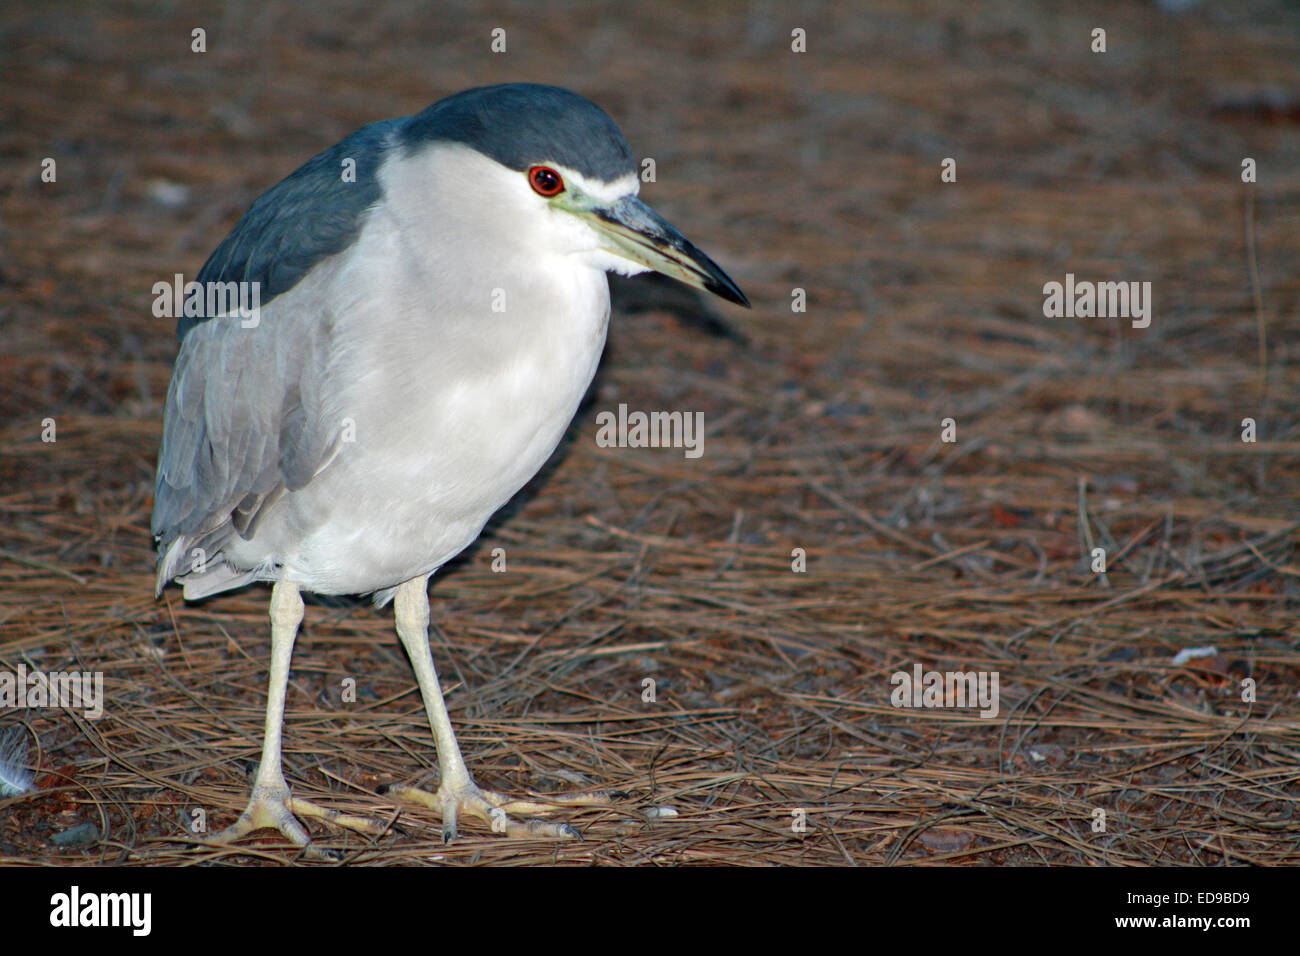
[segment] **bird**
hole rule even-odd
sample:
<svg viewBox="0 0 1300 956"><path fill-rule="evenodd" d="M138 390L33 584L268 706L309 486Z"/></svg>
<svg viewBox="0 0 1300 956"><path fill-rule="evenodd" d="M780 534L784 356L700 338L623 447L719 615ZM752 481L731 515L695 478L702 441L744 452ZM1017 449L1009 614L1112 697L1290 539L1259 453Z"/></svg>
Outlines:
<svg viewBox="0 0 1300 956"><path fill-rule="evenodd" d="M282 733L288 672L304 608L303 595L370 595L378 608L393 602L396 633L412 665L436 748L440 782L436 791L393 785L386 793L440 814L443 841L457 840L459 820L474 818L511 837L580 837L571 825L535 819L559 806L605 804L609 792L518 800L478 787L462 756L439 683L428 640L430 575L477 539L486 522L540 470L564 436L597 369L611 317L607 275L658 272L748 309L747 296L721 268L639 198L638 166L620 129L606 111L577 93L553 85L513 83L462 90L410 116L368 124L319 154L256 199L199 270L195 302L187 300L176 325L179 348L165 402L151 526L157 553L156 594L174 580L190 602L258 582L270 583L270 661L263 745L248 804L235 823L206 840L223 846L263 828L274 828L295 846L316 850L302 818L379 835L382 824L293 798L282 771ZM251 290L252 310L207 296L212 288Z"/></svg>

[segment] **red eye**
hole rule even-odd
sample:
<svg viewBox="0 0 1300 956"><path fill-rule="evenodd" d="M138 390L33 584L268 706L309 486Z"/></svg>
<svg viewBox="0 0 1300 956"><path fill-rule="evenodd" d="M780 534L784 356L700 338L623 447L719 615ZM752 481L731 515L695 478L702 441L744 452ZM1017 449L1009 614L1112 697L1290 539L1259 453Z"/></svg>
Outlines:
<svg viewBox="0 0 1300 956"><path fill-rule="evenodd" d="M562 177L555 170L545 166L538 165L530 168L527 175L532 188L540 195L548 198L556 196L565 189Z"/></svg>

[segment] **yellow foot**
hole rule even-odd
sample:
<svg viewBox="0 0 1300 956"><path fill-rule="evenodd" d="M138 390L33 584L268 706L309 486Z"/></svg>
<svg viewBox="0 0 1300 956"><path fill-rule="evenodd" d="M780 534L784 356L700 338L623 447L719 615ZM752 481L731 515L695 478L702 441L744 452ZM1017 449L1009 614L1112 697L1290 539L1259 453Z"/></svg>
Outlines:
<svg viewBox="0 0 1300 956"><path fill-rule="evenodd" d="M380 836L388 829L384 824L364 817L344 814L292 797L287 786L276 787L255 786L249 803L235 823L210 838L212 844L228 844L259 829L272 828L277 830L295 845L304 848L309 856L319 859L335 859L339 856L315 846L296 816L318 819L331 824L348 828L370 836Z"/></svg>
<svg viewBox="0 0 1300 956"><path fill-rule="evenodd" d="M414 803L428 808L441 815L443 843L449 843L458 837L457 821L462 812L476 817L489 825L493 832L516 838L581 838L579 831L569 824L532 820L515 821L508 814L542 814L566 807L609 806L619 794L607 791L574 794L528 800L517 800L495 792L481 789L471 779L456 787L450 787L444 782L435 793L413 787L396 784L379 790L397 800Z"/></svg>

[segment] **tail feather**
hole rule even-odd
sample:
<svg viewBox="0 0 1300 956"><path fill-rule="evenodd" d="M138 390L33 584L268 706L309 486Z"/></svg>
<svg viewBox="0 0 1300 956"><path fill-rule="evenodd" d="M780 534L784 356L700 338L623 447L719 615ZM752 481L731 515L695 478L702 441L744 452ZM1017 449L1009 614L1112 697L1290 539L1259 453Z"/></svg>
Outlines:
<svg viewBox="0 0 1300 956"><path fill-rule="evenodd" d="M248 569L234 567L226 561L222 549L232 534L231 524L227 523L221 527L198 535L180 535L164 545L160 545L161 554L155 580L156 595L160 596L168 583L174 579L183 586L185 600L197 600L223 591L235 589L257 580L273 580L268 568L257 567Z"/></svg>

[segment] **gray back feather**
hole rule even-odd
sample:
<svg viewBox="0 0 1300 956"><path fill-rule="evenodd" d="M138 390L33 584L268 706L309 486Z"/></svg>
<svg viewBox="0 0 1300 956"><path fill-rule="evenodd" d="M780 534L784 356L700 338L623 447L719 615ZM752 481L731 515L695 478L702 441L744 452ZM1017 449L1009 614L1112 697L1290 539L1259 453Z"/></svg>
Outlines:
<svg viewBox="0 0 1300 956"><path fill-rule="evenodd" d="M201 268L197 282L257 282L262 307L294 286L320 261L349 247L364 224L365 213L383 198L377 174L387 151L390 134L401 121L389 120L363 127L333 147L321 153L258 198ZM178 320L177 337L182 340L195 325L214 317L206 316L183 316ZM349 159L355 162L355 181L344 181L344 162Z"/></svg>
<svg viewBox="0 0 1300 956"><path fill-rule="evenodd" d="M191 553L198 547L210 561L235 534L251 539L262 516L284 493L305 486L336 450L337 430L319 423L320 386L328 361L330 325L324 316L271 315L252 328L243 328L239 317L182 316L176 331L182 343L167 398L151 525L161 558L156 579L159 591L173 577L192 572ZM258 198L200 270L198 282L258 282L261 308L297 285L317 264L349 247L363 228L367 211L383 199L378 177L397 120L368 125L317 156ZM209 583L187 581L187 597L237 586L249 580L217 562L208 570ZM355 181L344 181L344 159L355 160Z"/></svg>

